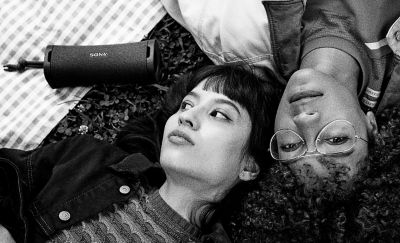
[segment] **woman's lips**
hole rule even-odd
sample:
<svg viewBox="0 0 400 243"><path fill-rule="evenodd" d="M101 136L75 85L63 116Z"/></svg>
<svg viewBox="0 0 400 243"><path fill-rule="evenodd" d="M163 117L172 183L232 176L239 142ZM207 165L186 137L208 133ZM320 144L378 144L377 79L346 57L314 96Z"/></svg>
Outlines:
<svg viewBox="0 0 400 243"><path fill-rule="evenodd" d="M184 132L179 130L175 130L168 134L168 140L172 143L179 145L188 145L186 144L194 145L194 143L192 139L191 139L189 135L188 135Z"/></svg>
<svg viewBox="0 0 400 243"><path fill-rule="evenodd" d="M290 97L289 98L289 103L293 103L298 101L306 99L310 99L318 97L323 96L323 93L322 93L318 91L314 91L310 90L308 91L304 91L298 92L294 94Z"/></svg>

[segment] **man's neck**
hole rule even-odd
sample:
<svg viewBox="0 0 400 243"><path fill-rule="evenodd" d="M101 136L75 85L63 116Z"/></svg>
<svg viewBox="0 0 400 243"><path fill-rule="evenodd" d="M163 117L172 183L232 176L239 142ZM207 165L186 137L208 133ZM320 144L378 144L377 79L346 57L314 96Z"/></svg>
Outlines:
<svg viewBox="0 0 400 243"><path fill-rule="evenodd" d="M305 56L302 60L300 69L309 68L322 72L331 76L336 80L341 83L351 91L357 93L358 82L360 75L360 68L358 64L354 58L348 54L340 50L332 48L320 48L312 51Z"/></svg>

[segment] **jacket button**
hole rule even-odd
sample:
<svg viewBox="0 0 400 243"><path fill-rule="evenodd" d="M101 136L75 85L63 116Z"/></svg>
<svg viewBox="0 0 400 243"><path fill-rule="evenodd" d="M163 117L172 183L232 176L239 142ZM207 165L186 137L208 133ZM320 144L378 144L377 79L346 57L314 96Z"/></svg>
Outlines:
<svg viewBox="0 0 400 243"><path fill-rule="evenodd" d="M398 41L400 41L400 31L396 31L395 34L395 39Z"/></svg>
<svg viewBox="0 0 400 243"><path fill-rule="evenodd" d="M61 211L58 216L61 221L67 221L69 220L71 216L69 212L67 211Z"/></svg>
<svg viewBox="0 0 400 243"><path fill-rule="evenodd" d="M120 187L119 190L120 193L125 195L129 193L130 191L130 187L126 185L124 185Z"/></svg>

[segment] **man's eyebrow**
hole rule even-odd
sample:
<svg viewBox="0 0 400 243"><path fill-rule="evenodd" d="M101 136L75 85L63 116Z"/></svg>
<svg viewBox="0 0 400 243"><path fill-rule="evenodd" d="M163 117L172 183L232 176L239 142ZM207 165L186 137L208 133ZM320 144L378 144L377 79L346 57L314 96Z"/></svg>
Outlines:
<svg viewBox="0 0 400 243"><path fill-rule="evenodd" d="M337 159L339 159L350 156L354 151L354 149L351 150L343 153L338 154L328 155L326 155L320 156L319 162L321 163L325 162L335 162L336 164Z"/></svg>
<svg viewBox="0 0 400 243"><path fill-rule="evenodd" d="M337 159L344 158L350 156L354 151L354 149L353 149L349 151L341 154L334 154L330 155L322 154L315 154L315 156L308 156L311 157L315 157L316 161L320 163L321 164L325 164L335 162L336 164ZM307 155L306 157L302 157L291 162L292 163L298 162L308 158Z"/></svg>

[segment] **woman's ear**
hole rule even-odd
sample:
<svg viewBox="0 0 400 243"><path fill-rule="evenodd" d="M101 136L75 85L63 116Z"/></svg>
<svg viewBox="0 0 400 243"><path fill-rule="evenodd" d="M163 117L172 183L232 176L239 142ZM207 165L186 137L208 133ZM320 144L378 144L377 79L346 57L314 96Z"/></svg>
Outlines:
<svg viewBox="0 0 400 243"><path fill-rule="evenodd" d="M373 112L372 111L368 111L366 114L367 124L367 129L369 140L372 140L375 144L379 144L380 142L380 136L378 132L378 128L375 116Z"/></svg>
<svg viewBox="0 0 400 243"><path fill-rule="evenodd" d="M243 181L248 181L256 179L258 175L260 172L260 168L258 164L257 164L252 156L247 156L245 163L239 174L239 179Z"/></svg>

